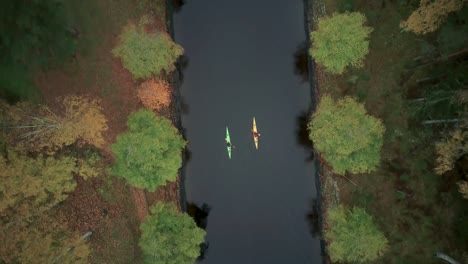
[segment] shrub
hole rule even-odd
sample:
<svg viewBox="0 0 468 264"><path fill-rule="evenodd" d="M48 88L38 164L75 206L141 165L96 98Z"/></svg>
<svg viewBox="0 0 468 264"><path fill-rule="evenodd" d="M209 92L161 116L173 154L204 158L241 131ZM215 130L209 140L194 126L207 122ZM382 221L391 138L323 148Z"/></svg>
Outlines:
<svg viewBox="0 0 468 264"><path fill-rule="evenodd" d="M145 107L154 110L158 110L169 105L171 101L169 84L162 80L151 79L141 84L141 85L137 92L138 97Z"/></svg>

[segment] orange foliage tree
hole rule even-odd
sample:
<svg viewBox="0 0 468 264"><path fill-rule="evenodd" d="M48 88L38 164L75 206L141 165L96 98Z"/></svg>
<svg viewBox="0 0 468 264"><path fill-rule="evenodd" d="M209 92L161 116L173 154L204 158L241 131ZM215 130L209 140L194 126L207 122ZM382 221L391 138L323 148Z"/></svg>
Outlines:
<svg viewBox="0 0 468 264"><path fill-rule="evenodd" d="M2 119L7 122L12 129L10 135L10 140L16 141L18 147L24 148L31 151L38 151L43 150L50 153L53 153L61 148L76 143L74 142L87 143L100 148L105 142L103 132L107 130L107 121L102 111L99 100L82 96L68 96L61 99L60 103L62 108L59 115L51 110L47 107L41 107L38 109L26 104L21 104L12 106L2 103L3 113Z"/></svg>
<svg viewBox="0 0 468 264"><path fill-rule="evenodd" d="M169 84L162 80L151 79L141 84L141 85L137 92L138 97L145 107L154 110L158 110L169 105L171 101Z"/></svg>

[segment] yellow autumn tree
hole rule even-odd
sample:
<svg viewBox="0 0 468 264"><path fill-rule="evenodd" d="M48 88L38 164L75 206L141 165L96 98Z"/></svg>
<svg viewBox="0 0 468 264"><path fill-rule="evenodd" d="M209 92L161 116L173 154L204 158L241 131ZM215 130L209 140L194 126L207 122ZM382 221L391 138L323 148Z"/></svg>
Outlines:
<svg viewBox="0 0 468 264"><path fill-rule="evenodd" d="M468 153L468 132L466 129L466 125L462 125L461 127L449 133L448 137L445 139L436 143L436 151L437 155L436 162L435 172L440 175L444 173L453 169L457 160ZM457 183L458 189L461 195L466 199L468 199L468 182L463 180Z"/></svg>
<svg viewBox="0 0 468 264"><path fill-rule="evenodd" d="M107 121L102 111L99 100L83 96L74 96L63 97L59 100L62 110L58 113L51 111L48 107L44 106L37 108L24 103L13 106L2 103L3 113L3 118L9 124L8 128L10 129L9 137L10 141L14 141L17 146L32 151L45 151L49 153L53 153L59 149L77 142L82 143L87 143L100 148L105 142L103 132L107 130Z"/></svg>
<svg viewBox="0 0 468 264"><path fill-rule="evenodd" d="M169 105L171 101L169 84L163 80L150 79L144 82L143 82L137 92L138 97L145 107L154 110L158 110Z"/></svg>
<svg viewBox="0 0 468 264"><path fill-rule="evenodd" d="M437 143L436 144L436 151L437 155L436 162L436 166L435 170L437 174L441 175L444 173L453 169L457 160L462 156L468 153L468 131L461 129L457 129L449 133L448 138Z"/></svg>
<svg viewBox="0 0 468 264"><path fill-rule="evenodd" d="M72 174L75 167L75 163L72 157L61 157L59 158L38 156L34 158L18 153L12 150L6 150L6 157L0 154L0 216L10 213L16 217L36 215L50 208L66 198L69 192L73 191L77 186Z"/></svg>
<svg viewBox="0 0 468 264"><path fill-rule="evenodd" d="M0 263L22 263L26 264L45 263L54 263L75 264L88 263L88 258L90 251L88 241L77 232L73 232L67 228L66 223L48 214L39 216L34 222L9 224L3 225L0 231L0 241L9 242L0 244Z"/></svg>
<svg viewBox="0 0 468 264"><path fill-rule="evenodd" d="M409 16L407 20L400 23L400 27L407 31L411 31L417 34L424 34L432 32L437 30L449 13L460 10L463 6L468 0L421 0L419 8L418 8Z"/></svg>
<svg viewBox="0 0 468 264"><path fill-rule="evenodd" d="M72 237L63 237L63 235L57 233L57 231L50 228L49 230L29 229L26 239L22 241L18 256L19 263L31 264L38 263L62 263L67 264L84 263L82 264L88 263L87 259L90 251L88 244L81 241L79 236L76 232Z"/></svg>

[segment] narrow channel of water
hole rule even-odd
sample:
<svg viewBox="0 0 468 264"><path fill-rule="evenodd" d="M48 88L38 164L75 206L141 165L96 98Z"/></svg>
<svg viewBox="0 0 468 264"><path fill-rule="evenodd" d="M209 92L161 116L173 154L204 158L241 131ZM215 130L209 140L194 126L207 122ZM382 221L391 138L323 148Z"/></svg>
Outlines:
<svg viewBox="0 0 468 264"><path fill-rule="evenodd" d="M186 133L190 154L185 171L186 200L194 206L204 207L209 212L206 225L208 247L202 263L213 264L224 264L321 263L320 242L317 233L317 216L314 210L316 198L315 169L310 149L304 145L304 123L311 100L310 87L297 72L297 54L305 40L302 0L189 0L174 17L175 40L184 47L186 56L181 91L183 103L182 123ZM226 126L230 129L232 142L236 147L233 151L231 161L227 156L224 138ZM253 116L255 116L261 137L258 151L254 146L251 131Z"/></svg>

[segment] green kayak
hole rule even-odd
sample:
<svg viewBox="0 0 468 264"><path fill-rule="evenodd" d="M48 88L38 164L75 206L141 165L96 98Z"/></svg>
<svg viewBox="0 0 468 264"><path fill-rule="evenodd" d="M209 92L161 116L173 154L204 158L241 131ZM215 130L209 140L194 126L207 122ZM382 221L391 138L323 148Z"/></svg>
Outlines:
<svg viewBox="0 0 468 264"><path fill-rule="evenodd" d="M231 149L232 149L230 137L228 127L226 127L226 138L225 138L227 145L227 150L229 159L231 159Z"/></svg>

